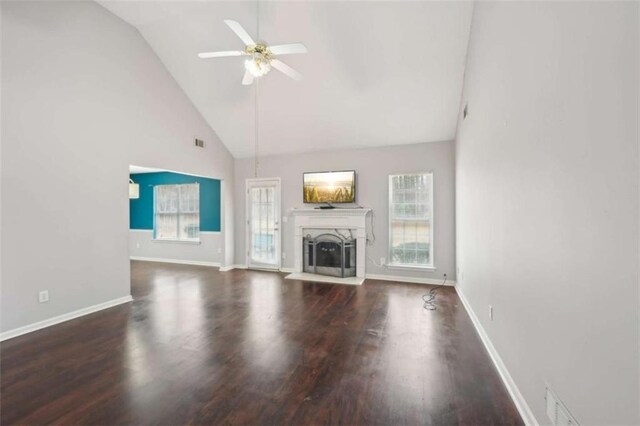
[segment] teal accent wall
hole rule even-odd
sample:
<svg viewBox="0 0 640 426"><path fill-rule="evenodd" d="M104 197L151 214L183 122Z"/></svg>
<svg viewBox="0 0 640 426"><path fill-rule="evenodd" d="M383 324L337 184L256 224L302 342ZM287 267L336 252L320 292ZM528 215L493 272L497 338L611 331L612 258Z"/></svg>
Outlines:
<svg viewBox="0 0 640 426"><path fill-rule="evenodd" d="M147 230L153 230L154 214L154 185L167 185L199 183L200 187L200 230L220 232L221 228L221 180L167 172L151 173L131 174L130 178L140 186L140 198L130 200L130 229Z"/></svg>

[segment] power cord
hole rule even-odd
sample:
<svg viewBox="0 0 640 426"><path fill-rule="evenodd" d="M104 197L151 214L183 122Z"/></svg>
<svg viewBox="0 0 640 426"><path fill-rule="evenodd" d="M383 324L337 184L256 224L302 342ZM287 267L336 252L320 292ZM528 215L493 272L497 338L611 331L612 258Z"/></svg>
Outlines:
<svg viewBox="0 0 640 426"><path fill-rule="evenodd" d="M445 284L447 280L446 274L444 274L444 279L442 283L436 287L433 288L422 296L423 304L423 308L426 310L436 310L436 298L438 290L442 288Z"/></svg>
<svg viewBox="0 0 640 426"><path fill-rule="evenodd" d="M366 244L370 246L371 246L375 243L376 239L374 228L374 210L372 209L371 208L370 213L371 213L369 217L370 217L369 222L370 220L370 234L368 230L366 230L367 235L366 238ZM363 209L368 207L364 207L358 204L356 204L357 208ZM373 260L369 259L370 260L377 266L379 266Z"/></svg>
<svg viewBox="0 0 640 426"><path fill-rule="evenodd" d="M374 228L374 212L372 208L370 218L370 222L371 238L367 238L367 244L372 245L375 243L376 239Z"/></svg>

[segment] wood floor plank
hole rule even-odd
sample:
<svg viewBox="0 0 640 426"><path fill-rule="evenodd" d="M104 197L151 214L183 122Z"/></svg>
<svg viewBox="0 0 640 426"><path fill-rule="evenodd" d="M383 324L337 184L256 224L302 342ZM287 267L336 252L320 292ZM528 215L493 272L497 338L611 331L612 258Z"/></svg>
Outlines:
<svg viewBox="0 0 640 426"><path fill-rule="evenodd" d="M284 273L238 270L221 273L215 268L132 261L132 292L134 301L0 343L0 424L22 424L173 424L413 425L417 424L520 425L521 419L453 288L440 289L435 312L423 310L421 297L430 286L367 280L362 287L284 280Z"/></svg>

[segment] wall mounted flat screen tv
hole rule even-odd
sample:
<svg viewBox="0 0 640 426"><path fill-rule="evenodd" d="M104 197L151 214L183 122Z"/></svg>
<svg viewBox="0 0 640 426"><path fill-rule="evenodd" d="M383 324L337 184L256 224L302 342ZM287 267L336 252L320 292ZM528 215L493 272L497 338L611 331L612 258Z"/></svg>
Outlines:
<svg viewBox="0 0 640 426"><path fill-rule="evenodd" d="M355 194L356 176L355 171L334 171L303 173L303 192L304 203L326 203L330 204L343 203L355 203L356 198Z"/></svg>

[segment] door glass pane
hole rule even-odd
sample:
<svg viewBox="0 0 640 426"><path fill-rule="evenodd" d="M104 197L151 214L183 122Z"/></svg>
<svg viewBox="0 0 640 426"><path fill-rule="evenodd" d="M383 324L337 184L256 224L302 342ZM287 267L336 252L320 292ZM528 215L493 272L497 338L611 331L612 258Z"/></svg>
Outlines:
<svg viewBox="0 0 640 426"><path fill-rule="evenodd" d="M250 189L251 210L250 213L250 229L251 233L250 238L251 242L250 255L252 262L273 266L277 266L276 247L276 213L275 186L255 186Z"/></svg>

